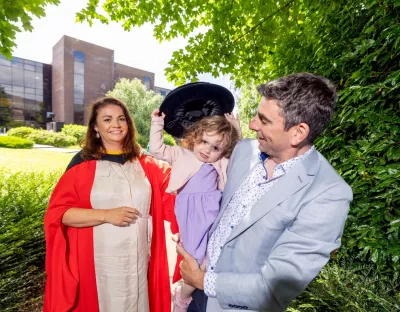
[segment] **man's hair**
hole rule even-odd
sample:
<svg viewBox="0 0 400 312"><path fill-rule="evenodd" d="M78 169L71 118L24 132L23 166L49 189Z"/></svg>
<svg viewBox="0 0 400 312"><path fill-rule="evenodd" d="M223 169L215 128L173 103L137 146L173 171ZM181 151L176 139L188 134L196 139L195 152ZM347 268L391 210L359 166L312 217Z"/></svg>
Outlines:
<svg viewBox="0 0 400 312"><path fill-rule="evenodd" d="M310 130L308 140L312 143L323 131L329 123L332 117L334 108L337 98L336 88L325 78L321 76L309 73L296 73L262 84L257 87L258 92L268 100L276 100L281 112L282 117L285 119L285 130L301 123L306 123Z"/></svg>
<svg viewBox="0 0 400 312"><path fill-rule="evenodd" d="M236 144L239 140L239 134L237 129L229 122L225 116L210 116L202 119L196 122L196 123L186 130L182 139L181 145L186 148L193 151L194 146L202 142L204 133L209 133L221 135L223 140L225 140L226 145L224 150L222 156L226 158L229 158Z"/></svg>

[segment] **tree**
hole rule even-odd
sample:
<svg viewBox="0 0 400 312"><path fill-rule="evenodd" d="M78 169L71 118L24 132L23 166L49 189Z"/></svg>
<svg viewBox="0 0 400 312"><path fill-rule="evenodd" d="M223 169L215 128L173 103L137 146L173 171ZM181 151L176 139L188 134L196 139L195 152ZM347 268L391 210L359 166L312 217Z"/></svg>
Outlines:
<svg viewBox="0 0 400 312"><path fill-rule="evenodd" d="M149 139L151 116L152 111L160 106L163 97L151 90L147 90L146 86L142 84L140 80L136 79L131 80L122 78L116 84L113 90L107 93L107 96L112 96L124 102L132 115L139 134L139 144L146 149Z"/></svg>
<svg viewBox="0 0 400 312"><path fill-rule="evenodd" d="M44 7L49 4L58 5L61 0L12 0L14 1L1 0L0 3L0 53L6 57L11 58L13 49L16 45L14 42L16 33L21 31L21 26L24 31L32 31L33 28L31 22L33 16L40 18L45 16Z"/></svg>
<svg viewBox="0 0 400 312"><path fill-rule="evenodd" d="M77 14L77 21L86 21L91 24L97 19L104 23L111 21L120 22L127 31L136 26L140 26L148 22L154 24L154 35L159 41L169 40L179 36L188 37L188 44L185 49L175 51L167 69L166 73L170 80L182 83L188 80L196 80L198 73L212 73L215 77L224 74L230 74L235 81L237 86L256 80L261 80L268 75L267 60L269 55L274 52L276 46L288 33L297 32L301 28L301 24L312 14L318 14L319 10L330 10L332 1L324 2L317 0L289 0L267 1L229 0L209 1L205 0L189 1L171 1L155 0L150 3L143 0L106 0L102 7L106 14L98 13L99 0L89 0L87 7ZM336 0L332 4L343 2Z"/></svg>

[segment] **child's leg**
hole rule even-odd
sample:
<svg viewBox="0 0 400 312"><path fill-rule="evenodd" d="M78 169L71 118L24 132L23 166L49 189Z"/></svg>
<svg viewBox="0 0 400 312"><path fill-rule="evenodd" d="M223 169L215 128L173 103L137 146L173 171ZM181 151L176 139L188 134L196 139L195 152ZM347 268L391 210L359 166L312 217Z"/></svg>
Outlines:
<svg viewBox="0 0 400 312"><path fill-rule="evenodd" d="M182 283L181 290L181 298L184 299L190 298L193 292L194 292L196 288L190 285L189 285Z"/></svg>
<svg viewBox="0 0 400 312"><path fill-rule="evenodd" d="M182 285L176 288L173 300L173 312L186 312L192 300L191 294L192 294L195 289L195 288L189 285L182 283Z"/></svg>

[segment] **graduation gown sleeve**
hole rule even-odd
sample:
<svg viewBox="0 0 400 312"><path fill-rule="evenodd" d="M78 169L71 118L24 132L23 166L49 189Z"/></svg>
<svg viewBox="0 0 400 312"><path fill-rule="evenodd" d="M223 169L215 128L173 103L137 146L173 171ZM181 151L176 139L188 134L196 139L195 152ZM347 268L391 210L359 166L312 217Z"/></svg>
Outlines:
<svg viewBox="0 0 400 312"><path fill-rule="evenodd" d="M62 224L63 214L70 208L77 207L91 209L90 200L90 194L93 183L96 165L96 161L87 161L73 167L64 173L57 184L50 199L49 206L45 214L44 223L46 246L45 268L47 277L45 290L43 311L47 312L72 310L98 312L98 305L93 256L93 233L92 228L80 228L68 227ZM86 285L85 289L78 288L81 283ZM85 300L80 300L78 305L79 296L84 296Z"/></svg>

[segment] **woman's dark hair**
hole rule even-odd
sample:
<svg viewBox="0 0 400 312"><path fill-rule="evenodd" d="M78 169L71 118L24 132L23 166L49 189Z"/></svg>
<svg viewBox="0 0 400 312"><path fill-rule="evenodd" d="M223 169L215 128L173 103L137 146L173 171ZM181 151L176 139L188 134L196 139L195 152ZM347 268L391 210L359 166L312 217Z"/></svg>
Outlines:
<svg viewBox="0 0 400 312"><path fill-rule="evenodd" d="M128 127L128 131L123 144L123 149L126 160L132 160L141 156L142 150L137 141L138 135L134 122L125 104L121 101L115 98L109 97L104 97L96 100L91 104L90 109L87 127L88 127L85 138L82 143L82 156L85 161L93 157L98 160L107 152L103 144L101 138L97 138L95 128L96 122L99 110L104 107L110 105L114 105L121 108L125 116Z"/></svg>

